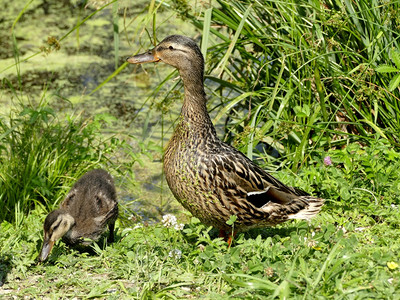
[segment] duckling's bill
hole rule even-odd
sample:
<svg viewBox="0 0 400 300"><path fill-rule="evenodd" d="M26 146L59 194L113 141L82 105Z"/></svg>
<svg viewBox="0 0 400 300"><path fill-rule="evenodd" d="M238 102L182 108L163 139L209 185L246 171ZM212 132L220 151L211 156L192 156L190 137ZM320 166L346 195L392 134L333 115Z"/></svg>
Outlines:
<svg viewBox="0 0 400 300"><path fill-rule="evenodd" d="M160 61L160 58L158 58L154 50L150 50L150 51L127 58L126 62L133 64L140 64L145 63L156 62Z"/></svg>
<svg viewBox="0 0 400 300"><path fill-rule="evenodd" d="M48 257L54 245L54 241L50 240L45 240L44 242L38 258L40 262L44 262Z"/></svg>

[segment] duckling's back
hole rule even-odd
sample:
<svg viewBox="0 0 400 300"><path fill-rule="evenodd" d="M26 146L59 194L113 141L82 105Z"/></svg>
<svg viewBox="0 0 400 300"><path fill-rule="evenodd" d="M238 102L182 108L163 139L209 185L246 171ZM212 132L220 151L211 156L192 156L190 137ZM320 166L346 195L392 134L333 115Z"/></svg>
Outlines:
<svg viewBox="0 0 400 300"><path fill-rule="evenodd" d="M113 179L107 171L101 169L97 169L88 172L77 181L72 188L61 205L61 208L65 209L75 220L75 225L64 237L65 241L70 244L74 244L83 243L81 238L88 238L96 241L106 229L106 225L110 223L114 223L118 215L118 205L116 197L116 192Z"/></svg>

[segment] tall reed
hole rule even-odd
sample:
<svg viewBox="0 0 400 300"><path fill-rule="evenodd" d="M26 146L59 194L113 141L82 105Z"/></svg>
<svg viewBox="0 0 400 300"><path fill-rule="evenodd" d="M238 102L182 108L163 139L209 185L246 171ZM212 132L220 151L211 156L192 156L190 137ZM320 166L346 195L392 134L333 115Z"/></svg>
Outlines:
<svg viewBox="0 0 400 300"><path fill-rule="evenodd" d="M251 0L231 1L217 0L200 18L194 13L186 13L195 26L202 30L202 45L208 45L206 82L211 86L212 102L218 112L215 121L226 116L225 139L237 146L251 157L256 146L261 143L271 159L281 156L280 163L288 163L294 171L316 151L320 152L333 147L341 147L352 141L367 143L377 135L387 140L395 146L399 146L400 119L399 92L398 88L392 91L388 88L392 74L374 72L378 64L391 64L390 53L392 48L400 49L398 44L400 23L398 15L399 5L398 1L350 1L344 0L330 1L314 0L287 1Z"/></svg>

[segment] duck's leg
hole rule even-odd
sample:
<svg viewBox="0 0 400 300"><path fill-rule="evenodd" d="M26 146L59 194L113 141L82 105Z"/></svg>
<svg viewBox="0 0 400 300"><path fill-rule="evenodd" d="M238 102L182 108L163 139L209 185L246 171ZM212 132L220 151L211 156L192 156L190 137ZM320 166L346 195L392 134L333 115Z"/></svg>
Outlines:
<svg viewBox="0 0 400 300"><path fill-rule="evenodd" d="M228 242L228 247L230 247L233 241L236 234L236 232L230 232L228 235L227 244Z"/></svg>
<svg viewBox="0 0 400 300"><path fill-rule="evenodd" d="M110 222L109 225L109 234L108 241L109 243L113 243L114 241L114 232L115 222Z"/></svg>
<svg viewBox="0 0 400 300"><path fill-rule="evenodd" d="M230 231L228 232L222 229L220 229L219 233L219 237L223 237L226 242L228 243L228 247L230 247L232 243L237 232L235 231Z"/></svg>

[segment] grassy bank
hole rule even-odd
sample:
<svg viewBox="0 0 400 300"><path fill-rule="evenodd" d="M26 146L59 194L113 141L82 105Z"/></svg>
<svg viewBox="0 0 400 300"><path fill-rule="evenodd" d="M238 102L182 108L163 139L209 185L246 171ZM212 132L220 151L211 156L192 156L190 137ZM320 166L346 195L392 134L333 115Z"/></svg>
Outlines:
<svg viewBox="0 0 400 300"><path fill-rule="evenodd" d="M273 228L252 231L238 236L233 247L229 248L226 243L217 237L217 232L192 219L182 228L174 225L174 219L169 215L169 221L151 224L133 219L118 224L117 240L114 244L105 246L101 242L90 249L79 252L68 248L61 242L55 247L48 262L43 265L36 265L35 259L40 249L42 224L45 214L40 210L33 211L18 227L6 222L1 223L0 244L2 295L6 297L17 296L41 297L115 298L133 297L142 299L153 298L216 298L229 299L237 297L274 299L301 298L345 299L370 298L396 299L399 295L400 210L396 204L399 182L398 154L378 142L376 150L354 149L358 154L352 162L340 160L341 153L332 153L332 166L326 166L321 162L317 164L317 170L307 169L298 176L286 172L280 173L282 180L292 183L297 182L329 192L332 197L323 211L309 224L303 221L290 222ZM366 162L371 163L378 172L375 184L384 186L389 178L391 183L381 195L370 193L368 175L370 169ZM352 174L348 176L363 178L356 187L345 189L352 194L344 201L331 199L351 181L345 174L351 170ZM393 170L389 172L377 153L385 153L388 158L392 155Z"/></svg>

